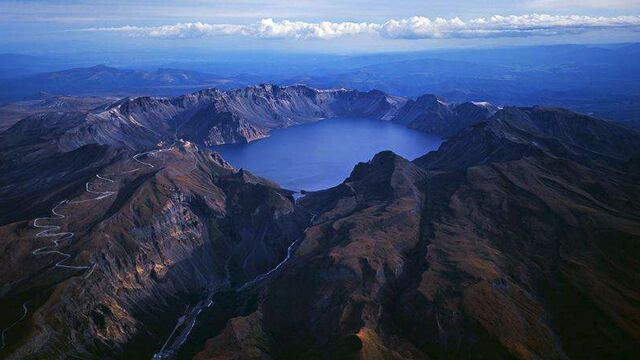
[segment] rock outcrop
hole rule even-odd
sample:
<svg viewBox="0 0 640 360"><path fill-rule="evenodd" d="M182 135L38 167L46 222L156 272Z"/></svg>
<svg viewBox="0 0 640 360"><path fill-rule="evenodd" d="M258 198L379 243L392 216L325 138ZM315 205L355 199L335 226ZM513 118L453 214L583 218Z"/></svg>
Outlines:
<svg viewBox="0 0 640 360"><path fill-rule="evenodd" d="M0 136L4 148L30 145L37 141L50 143L62 151L70 151L89 144L120 146L140 150L152 147L161 142L172 143L177 137L205 146L232 143L244 143L266 137L271 129L282 128L335 117L363 117L397 122L418 130L444 136L451 135L467 125L484 120L496 110L491 105L468 103L457 105L448 105L431 95L422 96L415 101L393 96L374 90L367 92L343 89L319 90L299 85L288 86L260 85L236 90L224 91L209 89L186 95L170 98L138 97L123 99L87 112L75 111L39 113L23 119Z"/></svg>
<svg viewBox="0 0 640 360"><path fill-rule="evenodd" d="M56 112L34 115L19 122L2 134L2 138L10 142L7 147L25 146L35 141L52 142L62 151L68 151L92 143L126 147L139 150L152 147L161 142L171 142L177 137L204 145L248 142L268 136L269 129L286 127L339 116L366 117L388 120L392 118L405 99L387 95L379 91L362 92L342 89L332 90L319 90L301 86L291 86L259 85L238 90L224 91L211 89L173 98L162 98L144 97L126 98L89 112ZM47 132L37 133L43 129L54 129L54 133ZM27 133L31 127L35 132Z"/></svg>
<svg viewBox="0 0 640 360"><path fill-rule="evenodd" d="M414 129L442 136L449 136L454 134L468 126L485 120L494 114L499 108L485 102L467 102L459 104L448 104L434 95L428 94L419 97L415 100L409 100L398 112L392 120Z"/></svg>
<svg viewBox="0 0 640 360"><path fill-rule="evenodd" d="M386 151L369 162L357 165L349 178L339 186L307 195L300 203L318 215L285 269L249 293L235 296L236 309L217 308L212 311L226 311L231 320L202 323L202 329L209 327L209 340L204 341L204 329L188 348L200 359L247 358L345 358L353 359L502 358L634 358L640 335L637 255L640 241L640 175L637 166L640 136L613 124L557 109L507 108L487 121L466 129L447 141L440 149L412 163ZM216 348L233 340L224 353ZM258 297L257 305L246 300Z"/></svg>
<svg viewBox="0 0 640 360"><path fill-rule="evenodd" d="M259 86L230 92L208 90L171 99L142 97L122 100L89 112L48 112L20 121L0 136L0 319L3 326L1 356L14 359L87 357L146 358L162 350L176 323L187 331L162 354L201 359L288 359L573 358L635 358L640 337L640 273L638 263L640 236L640 135L611 123L559 109L507 107L496 112L487 104L448 105L429 95L409 102L374 91L366 93L344 90L321 91L304 87ZM359 115L423 126L422 130L438 131L476 121L448 138L441 148L411 162L387 151L357 165L343 184L293 200L293 193L246 171L234 169L217 154L196 145L248 141L268 135L268 130L331 117ZM191 137L194 142L175 139Z"/></svg>
<svg viewBox="0 0 640 360"><path fill-rule="evenodd" d="M41 217L37 226L56 226L41 237L41 229L33 229L33 218L27 219L24 214L0 227L2 256L1 274L3 314L13 314L8 310L26 304L29 313L7 336L2 355L11 358L109 354L120 357L146 355L159 348L187 304L209 292L246 281L272 268L286 256L289 244L299 237L311 216L296 205L291 193L266 180L232 168L215 153L199 150L191 143L178 143L172 147L136 156L114 156L108 151L102 155L99 168L83 173L80 186L61 190L55 180L44 190L53 195L45 200L35 198L38 192L16 193L14 201L19 203L27 199L44 202L55 209L30 214ZM48 247L55 252L33 254L34 249ZM56 206L62 194L69 200ZM89 148L83 147L74 152L88 152ZM3 214L12 210L5 204ZM54 173L65 169L50 169Z"/></svg>

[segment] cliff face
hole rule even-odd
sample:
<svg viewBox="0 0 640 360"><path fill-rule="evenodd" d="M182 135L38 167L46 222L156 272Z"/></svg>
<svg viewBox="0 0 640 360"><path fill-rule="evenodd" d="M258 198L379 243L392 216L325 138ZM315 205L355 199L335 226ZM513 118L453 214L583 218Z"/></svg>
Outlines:
<svg viewBox="0 0 640 360"><path fill-rule="evenodd" d="M639 274L636 260L640 238L639 174L636 166L640 136L606 122L554 109L510 109L453 137L438 150L412 163L390 153L381 153L368 163L357 165L349 178L337 187L307 195L300 203L317 214L312 227L306 232L287 267L254 290L259 301L254 305L244 300L252 295L236 295L238 309L218 308L213 311L227 311L229 322L213 321L201 326L221 330L209 332L209 340L191 346L199 359L244 358L399 358L403 359L446 358L634 358L640 335Z"/></svg>
<svg viewBox="0 0 640 360"><path fill-rule="evenodd" d="M396 111L406 100L402 98L391 96L379 91L362 92L354 90L339 89L331 90L319 90L300 85L281 87L274 85L262 85L226 92L226 98L227 104L232 111L241 114L253 125L269 128L280 128L312 121L339 116L366 117L381 119L390 119Z"/></svg>
<svg viewBox="0 0 640 360"><path fill-rule="evenodd" d="M20 122L0 136L0 320L3 326L1 356L13 359L87 357L141 358L156 353L199 359L332 358L364 359L489 358L634 358L640 337L639 273L640 211L640 135L616 125L559 109L508 107L450 137L439 149L411 162L390 152L379 153L370 162L358 164L340 186L308 194L296 203L290 192L265 179L232 168L216 153L198 149L194 143L173 140L183 132L206 144L228 141L247 141L267 134L261 130L336 116L371 116L383 119L416 119L427 109L447 120L462 113L472 116L482 104L450 106L428 95L408 104L378 92L361 93L344 90L321 91L302 87L261 86L230 92L208 90L172 99L148 98L126 99L89 113L47 113Z"/></svg>
<svg viewBox="0 0 640 360"><path fill-rule="evenodd" d="M285 127L338 116L368 117L389 120L406 100L377 91L363 92L352 90L318 90L302 86L281 87L273 85L261 85L225 92L212 89L172 98L157 98L147 97L127 98L89 112L51 113L35 115L19 122L3 134L3 138L10 142L11 146L25 146L36 140L52 142L59 150L68 151L92 143L107 145L123 146L134 149L144 149L155 146L158 142L171 142L177 137L205 145L247 142L267 136L269 129ZM45 128L55 129L55 133L37 133ZM26 139L26 131L30 131Z"/></svg>
<svg viewBox="0 0 640 360"><path fill-rule="evenodd" d="M33 220L19 220L1 226L2 240L2 298L3 314L17 314L23 303L28 307L27 316L12 330L2 351L11 358L69 356L75 354L147 354L159 348L186 305L209 292L243 282L271 269L286 256L288 244L298 237L310 216L295 205L291 194L260 178L233 169L214 153L197 150L193 144L181 143L167 149L129 158L117 159L100 168L87 182L68 197L68 201L55 206L51 213L42 212L33 229Z"/></svg>
<svg viewBox="0 0 640 360"><path fill-rule="evenodd" d="M335 117L364 117L398 122L415 129L445 136L450 135L468 125L484 120L495 111L491 105L468 103L457 105L448 105L438 100L432 95L425 95L415 101L393 96L374 90L367 92L346 89L318 90L299 85L282 87L274 85L259 85L226 92L214 89L205 90L190 94L171 98L140 97L123 99L88 112L73 111L36 114L17 123L0 136L7 148L26 147L38 142L48 144L59 151L70 151L89 144L111 145L140 150L150 148L161 142L171 143L178 137L204 146L231 143L243 143L266 137L271 129L282 128Z"/></svg>
<svg viewBox="0 0 640 360"><path fill-rule="evenodd" d="M494 106L488 103L478 103L468 102L460 104L448 104L438 98L434 95L427 94L419 97L415 100L410 100L401 108L392 120L414 129L443 136L449 136L468 126L485 120L494 114L498 109Z"/></svg>
<svg viewBox="0 0 640 360"><path fill-rule="evenodd" d="M537 108L515 108L511 107L500 111L488 121L464 129L442 145L441 151L430 153L416 160L417 163L434 170L441 169L447 170L462 169L474 165L517 159L535 154L563 158L589 165L597 165L609 167L622 167L637 154L638 138L637 133L601 120L559 109Z"/></svg>
<svg viewBox="0 0 640 360"><path fill-rule="evenodd" d="M190 137L195 141L203 144L207 146L229 143L245 143L267 137L268 133L266 129L257 128L251 125L240 116L230 112L224 112L218 113L210 107L205 107L197 113L180 127L180 134L192 134Z"/></svg>

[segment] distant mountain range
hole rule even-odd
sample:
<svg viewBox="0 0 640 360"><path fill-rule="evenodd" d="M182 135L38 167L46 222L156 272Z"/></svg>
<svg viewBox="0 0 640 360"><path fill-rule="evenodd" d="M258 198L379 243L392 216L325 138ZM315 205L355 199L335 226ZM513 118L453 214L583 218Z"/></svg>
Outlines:
<svg viewBox="0 0 640 360"><path fill-rule="evenodd" d="M640 119L637 115L640 111L640 90L636 85L640 79L640 66L635 60L640 52L640 43L612 48L572 45L479 50L468 50L429 52L407 55L367 57L373 63L355 68L338 70L292 78L288 82L297 82L319 87L340 86L359 89L365 91L373 88L399 95L414 97L426 93L435 93L457 102L485 99L495 104L530 106L534 105L564 107L580 112L626 123L633 126L640 126Z"/></svg>
<svg viewBox="0 0 640 360"><path fill-rule="evenodd" d="M27 99L39 96L43 92L65 95L79 95L83 96L92 95L117 95L124 96L134 94L176 94L205 87L227 87L240 86L237 82L213 75L192 71L163 68L151 71L120 69L103 65L98 65L93 67L83 68L77 68L16 78L0 79L0 100L4 102Z"/></svg>
<svg viewBox="0 0 640 360"><path fill-rule="evenodd" d="M4 106L0 106L0 132L4 131L20 120L31 115L38 113L68 111L89 111L107 103L113 102L118 99L113 98L95 97L79 97L56 95L42 93L36 99L21 101L8 104Z"/></svg>
<svg viewBox="0 0 640 360"><path fill-rule="evenodd" d="M212 87L228 90L259 83L274 83L282 85L303 84L318 88L348 88L363 91L378 89L390 94L413 98L426 93L439 95L455 103L483 100L499 105L563 107L582 113L620 122L632 127L640 127L640 91L637 85L640 80L640 66L636 60L640 51L640 44L615 44L611 45L565 45L487 49L443 50L357 55L280 54L225 54L209 55L184 53L184 61L176 60L175 56L140 54L140 63L131 63L131 54L111 60L117 67L96 66L87 68L85 64L95 64L110 58L107 54L46 58L12 54L0 54L0 103L34 98L44 91L55 95L92 96L173 96ZM126 70L133 67L143 70Z"/></svg>
<svg viewBox="0 0 640 360"><path fill-rule="evenodd" d="M449 104L430 94L411 100L377 91L320 90L302 86L260 85L229 91L211 89L171 98L137 97L118 100L92 109L43 112L25 118L0 135L0 298L1 356L9 358L184 358L207 359L433 359L635 358L640 337L639 269L640 243L640 134L616 124L562 109L538 107L495 107L487 103ZM337 186L300 197L266 179L236 169L204 146L211 143L247 141L266 135L270 130L336 116L367 116L449 136L438 150L411 161L386 150L355 166L350 176Z"/></svg>

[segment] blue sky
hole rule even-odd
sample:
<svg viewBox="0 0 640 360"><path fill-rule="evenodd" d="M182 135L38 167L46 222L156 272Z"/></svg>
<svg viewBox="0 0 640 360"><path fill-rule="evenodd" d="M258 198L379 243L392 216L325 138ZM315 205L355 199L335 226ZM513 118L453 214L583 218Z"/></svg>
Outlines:
<svg viewBox="0 0 640 360"><path fill-rule="evenodd" d="M66 1L40 0L12 1L0 0L0 52L73 52L123 49L178 49L182 47L223 50L269 50L278 51L365 52L395 50L412 50L447 47L492 46L567 43L631 42L640 40L640 0L506 0L418 1L412 0L380 1L312 1L194 0L172 1L104 1L70 0Z"/></svg>

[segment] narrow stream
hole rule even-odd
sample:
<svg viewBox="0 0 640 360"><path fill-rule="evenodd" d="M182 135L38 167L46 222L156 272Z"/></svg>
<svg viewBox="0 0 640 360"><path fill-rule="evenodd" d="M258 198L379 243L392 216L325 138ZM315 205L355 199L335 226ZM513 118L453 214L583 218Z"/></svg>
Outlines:
<svg viewBox="0 0 640 360"><path fill-rule="evenodd" d="M213 299L219 292L229 290L224 287L211 291L206 298L198 302L195 306L188 308L185 314L179 318L174 328L160 350L151 358L154 360L161 360L171 359L175 357L182 346L188 339L191 332L197 323L197 319L201 312L214 304ZM267 278L285 265L290 259L296 247L304 238L306 231L313 225L316 215L314 214L311 218L309 224L304 230L301 236L296 239L288 248L286 257L272 269L262 274L232 290L236 292L242 291L255 284Z"/></svg>

